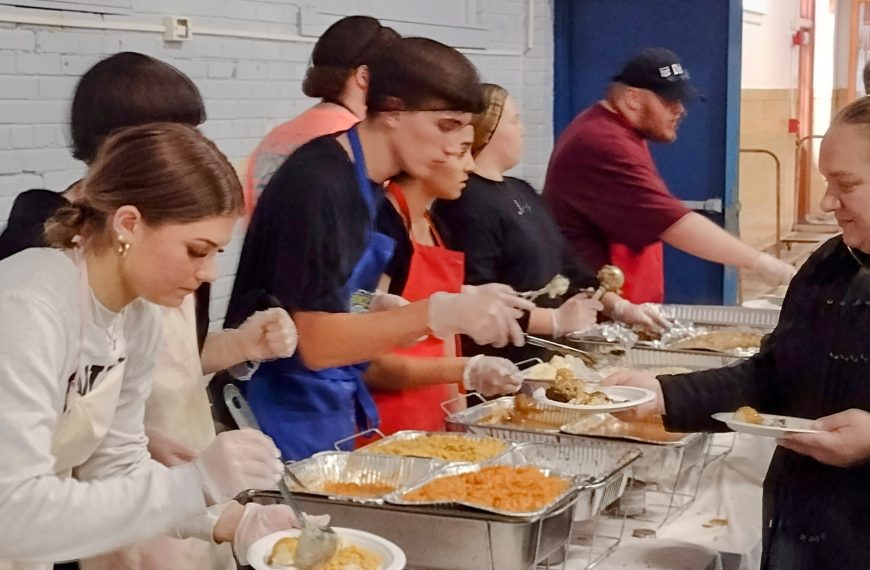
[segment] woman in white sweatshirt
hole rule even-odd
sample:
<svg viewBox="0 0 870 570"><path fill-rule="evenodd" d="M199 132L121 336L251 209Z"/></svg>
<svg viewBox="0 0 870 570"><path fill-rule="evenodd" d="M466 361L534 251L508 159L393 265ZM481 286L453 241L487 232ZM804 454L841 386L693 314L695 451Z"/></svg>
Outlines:
<svg viewBox="0 0 870 570"><path fill-rule="evenodd" d="M295 523L287 506L208 509L245 489L271 487L283 471L278 452L267 436L246 429L221 435L192 462L167 469L150 458L143 426L144 406L153 382L154 356L162 326L158 306L177 306L202 283L215 279L215 254L229 241L234 224L243 211L242 191L231 165L215 146L192 127L161 123L122 130L107 139L83 183L80 199L58 211L47 226L48 241L59 249L33 248L0 262L0 400L4 405L0 426L0 568L49 568L52 562L87 557L165 533L233 542L241 558L252 538Z"/></svg>

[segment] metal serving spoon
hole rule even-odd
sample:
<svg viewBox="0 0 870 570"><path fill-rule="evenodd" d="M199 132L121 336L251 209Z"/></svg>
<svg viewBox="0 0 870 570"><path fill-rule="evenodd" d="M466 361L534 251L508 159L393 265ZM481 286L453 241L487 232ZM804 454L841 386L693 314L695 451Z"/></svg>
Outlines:
<svg viewBox="0 0 870 570"><path fill-rule="evenodd" d="M285 503L291 507L301 526L301 531L298 539L297 548L294 558L294 566L299 570L316 570L320 568L335 555L339 547L339 538L330 526L320 527L316 524L310 523L287 486L283 476L278 482L278 488ZM231 415L240 429L261 429L246 400L235 385L227 384L224 388L224 398Z"/></svg>

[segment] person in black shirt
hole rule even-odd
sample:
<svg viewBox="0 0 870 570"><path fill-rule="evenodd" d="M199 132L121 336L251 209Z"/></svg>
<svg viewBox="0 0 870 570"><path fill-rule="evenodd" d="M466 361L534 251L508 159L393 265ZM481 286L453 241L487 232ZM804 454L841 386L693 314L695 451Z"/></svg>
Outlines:
<svg viewBox="0 0 870 570"><path fill-rule="evenodd" d="M524 342L517 320L525 303L515 296L512 301L485 295L441 292L403 307L357 315L360 299L374 291L394 250L394 241L375 228L375 215L383 197L383 182L401 172L424 178L451 153L459 152L464 127L482 106L476 69L458 51L425 38L404 38L372 61L367 99L368 117L345 133L317 138L294 152L270 179L255 208L241 255L226 322L229 327L246 317L263 296L272 296L292 313L299 329L300 343L296 356L264 364L242 388L263 430L274 438L286 459L300 459L331 448L337 441L378 424L377 412L363 377L370 361L400 346L408 346L427 334L444 340L458 333L471 335L482 343Z"/></svg>
<svg viewBox="0 0 870 570"><path fill-rule="evenodd" d="M561 274L568 278L571 284L566 294L554 299L539 297L537 301L543 308L532 312L523 323L528 332L556 336L585 329L596 323L598 310L617 320L657 328L669 325L652 307L635 305L612 293L605 294L600 303L591 299L585 289L598 287L597 274L576 257L538 195L526 181L503 175L521 160L523 128L515 102L502 87L486 83L483 93L488 108L473 119L475 139L472 149L476 166L461 197L454 201L438 200L433 207L433 215L442 221L448 229L452 244L466 254L466 283L475 285L496 282L506 284L519 291L537 290L547 285L554 276ZM541 351L531 347L501 350L477 347L465 341L463 353L502 354L515 361L540 355Z"/></svg>
<svg viewBox="0 0 870 570"><path fill-rule="evenodd" d="M835 568L870 568L870 547L866 541L870 528L870 494L866 491L870 473L870 267L870 107L870 98L862 98L841 110L821 142L819 170L828 183L820 208L835 215L844 233L826 242L802 267L788 289L776 330L764 339L759 353L739 365L689 374L656 376L641 372L622 372L605 379L605 384L642 386L657 392L657 400L632 412L625 420L662 413L666 428L676 432L725 431L726 425L711 418L711 413L731 412L748 405L763 413L815 419L819 434L782 433L764 482L762 530L764 534L763 570L809 570Z"/></svg>

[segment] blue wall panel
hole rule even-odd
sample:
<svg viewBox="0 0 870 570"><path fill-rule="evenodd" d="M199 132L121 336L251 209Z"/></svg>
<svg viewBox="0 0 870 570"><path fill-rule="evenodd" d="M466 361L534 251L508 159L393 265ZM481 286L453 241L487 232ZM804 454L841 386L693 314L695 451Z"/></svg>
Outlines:
<svg viewBox="0 0 870 570"><path fill-rule="evenodd" d="M651 150L661 173L671 191L681 199L697 201L722 199L729 214L709 214L713 221L735 231L737 220L735 211L739 136L740 56L742 9L740 0L556 0L554 13L555 47L555 86L554 129L557 137L575 115L602 97L610 79L635 52L644 47L667 47L679 55L707 100L688 104L688 115L680 127L678 140L672 144L651 144ZM683 303L733 303L736 295L736 273L668 248L665 257L667 301Z"/></svg>

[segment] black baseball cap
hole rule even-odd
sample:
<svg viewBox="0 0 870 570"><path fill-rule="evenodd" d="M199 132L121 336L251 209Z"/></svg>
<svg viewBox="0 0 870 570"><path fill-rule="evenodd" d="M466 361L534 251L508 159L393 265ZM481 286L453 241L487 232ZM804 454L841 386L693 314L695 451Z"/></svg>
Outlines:
<svg viewBox="0 0 870 570"><path fill-rule="evenodd" d="M690 75L676 54L666 48L645 48L625 64L621 72L611 80L633 87L651 90L664 99L672 101L685 101L704 98L690 81Z"/></svg>

